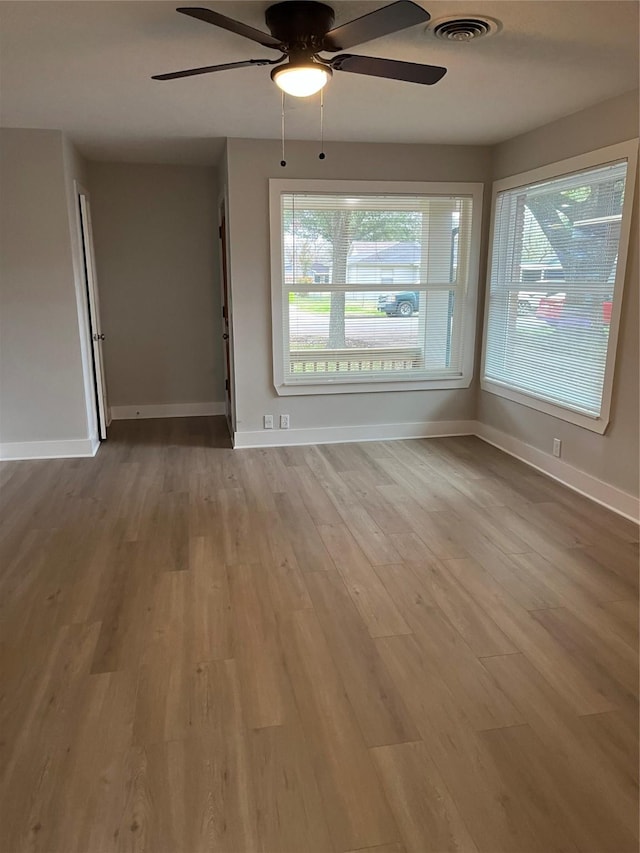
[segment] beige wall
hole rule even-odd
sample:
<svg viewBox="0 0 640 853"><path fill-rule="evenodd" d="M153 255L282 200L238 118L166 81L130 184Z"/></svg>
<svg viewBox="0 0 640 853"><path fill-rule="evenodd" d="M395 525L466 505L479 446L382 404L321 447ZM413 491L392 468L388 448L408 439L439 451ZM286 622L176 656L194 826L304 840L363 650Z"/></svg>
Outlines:
<svg viewBox="0 0 640 853"><path fill-rule="evenodd" d="M292 429L411 423L474 418L476 389L422 392L418 391L279 397L274 390L272 374L268 178L287 178L420 181L451 181L482 182L490 180L490 150L484 147L335 143L326 145L327 160L318 160L318 144L311 142L287 142L287 168L280 167L280 143L272 140L229 139L227 147L231 268L235 365L237 432L262 430L262 414L290 413Z"/></svg>
<svg viewBox="0 0 640 853"><path fill-rule="evenodd" d="M59 131L4 129L0 132L0 190L2 197L0 216L0 442L9 443L87 439L87 415L82 367L73 248L71 236L71 209L68 191L71 172L67 173L63 137Z"/></svg>
<svg viewBox="0 0 640 853"><path fill-rule="evenodd" d="M550 454L554 437L562 440L562 457L565 462L630 494L638 495L639 449L639 338L638 191L636 187L620 334L618 345L610 425L603 436L484 391L478 394L478 420ZM493 162L494 178L498 179L638 136L638 91L635 91L572 115L501 144L495 148Z"/></svg>
<svg viewBox="0 0 640 853"><path fill-rule="evenodd" d="M216 172L213 168L184 166L99 163L89 163L89 181L102 325L106 338L104 346L107 387L110 406L223 401L224 394L219 291Z"/></svg>
<svg viewBox="0 0 640 853"><path fill-rule="evenodd" d="M94 375L91 334L86 279L84 264L84 254L79 207L79 189L88 187L88 164L67 137L63 137L63 155L65 170L66 196L69 220L71 248L81 355L83 370L83 388L89 437L97 442L99 437L97 406Z"/></svg>

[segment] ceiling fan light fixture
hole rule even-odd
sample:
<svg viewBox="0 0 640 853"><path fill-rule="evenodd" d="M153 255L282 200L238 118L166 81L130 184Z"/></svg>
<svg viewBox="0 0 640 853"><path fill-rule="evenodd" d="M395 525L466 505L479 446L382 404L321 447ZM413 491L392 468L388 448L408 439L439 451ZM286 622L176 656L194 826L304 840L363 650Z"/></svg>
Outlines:
<svg viewBox="0 0 640 853"><path fill-rule="evenodd" d="M271 76L276 85L287 94L297 97L308 97L320 91L327 83L333 74L330 67L311 61L306 62L294 63L290 62L272 69Z"/></svg>

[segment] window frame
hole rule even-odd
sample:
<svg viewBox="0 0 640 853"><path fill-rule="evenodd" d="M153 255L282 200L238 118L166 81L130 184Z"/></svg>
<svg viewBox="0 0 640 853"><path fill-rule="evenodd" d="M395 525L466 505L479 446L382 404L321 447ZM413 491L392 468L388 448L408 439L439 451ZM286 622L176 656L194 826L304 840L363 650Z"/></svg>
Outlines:
<svg viewBox="0 0 640 853"><path fill-rule="evenodd" d="M501 179L493 183L485 294L480 387L484 391L520 404L600 434L604 434L609 424L617 348L631 228L631 224L635 190L639 139L635 138ZM524 392L509 385L486 377L486 361L491 293L491 280L494 262L493 252L497 196L503 191L529 187L540 182L575 174L624 160L628 162L615 278L613 289L612 307L600 415L592 416L562 405L544 400L531 393Z"/></svg>
<svg viewBox="0 0 640 853"><path fill-rule="evenodd" d="M272 338L273 360L273 380L276 393L281 396L363 393L394 391L461 389L470 387L473 378L479 283L480 250L481 242L484 184L480 182L420 182L278 179L269 179ZM469 253L469 272L463 307L459 315L463 328L461 343L462 351L462 371L459 376L433 379L395 378L388 380L369 380L357 379L336 384L322 382L286 384L284 370L283 271L283 251L281 205L281 194L293 192L316 193L340 193L346 195L388 194L393 195L467 196L473 200Z"/></svg>

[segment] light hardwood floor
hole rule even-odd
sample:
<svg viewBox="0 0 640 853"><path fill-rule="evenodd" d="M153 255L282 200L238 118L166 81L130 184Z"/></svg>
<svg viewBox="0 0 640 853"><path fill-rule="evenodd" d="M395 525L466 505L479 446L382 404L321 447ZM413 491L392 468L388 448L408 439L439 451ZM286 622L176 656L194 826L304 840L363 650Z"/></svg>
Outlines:
<svg viewBox="0 0 640 853"><path fill-rule="evenodd" d="M116 423L95 459L6 463L0 466L1 534L1 853L100 853L110 851L253 853L445 853L630 853L637 850L638 529L474 438L230 451L220 418Z"/></svg>

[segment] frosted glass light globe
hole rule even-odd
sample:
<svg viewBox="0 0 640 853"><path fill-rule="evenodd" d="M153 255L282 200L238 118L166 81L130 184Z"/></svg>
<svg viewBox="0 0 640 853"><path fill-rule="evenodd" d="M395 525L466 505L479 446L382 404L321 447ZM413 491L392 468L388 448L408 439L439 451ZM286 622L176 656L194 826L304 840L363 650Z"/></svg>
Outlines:
<svg viewBox="0 0 640 853"><path fill-rule="evenodd" d="M331 69L316 63L310 63L302 65L288 64L273 70L271 76L275 83L287 94L297 97L307 97L316 93L322 89L331 77Z"/></svg>

